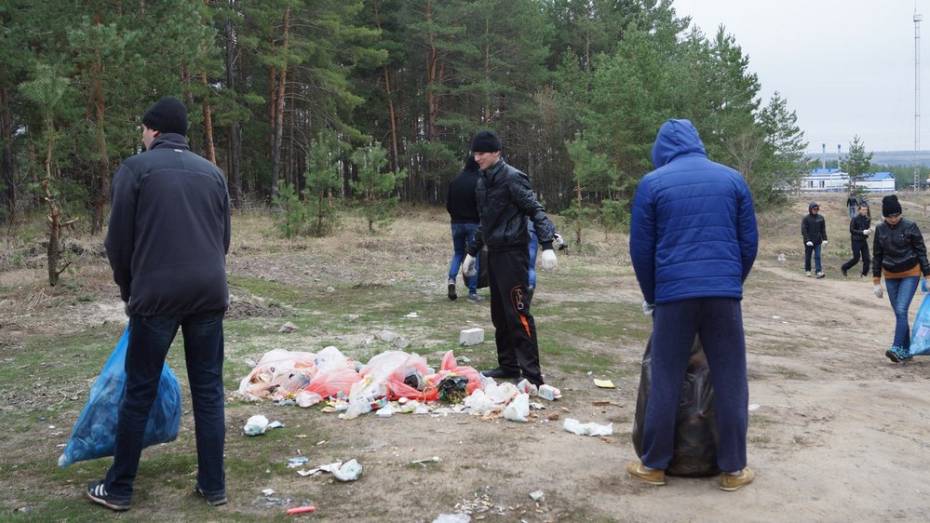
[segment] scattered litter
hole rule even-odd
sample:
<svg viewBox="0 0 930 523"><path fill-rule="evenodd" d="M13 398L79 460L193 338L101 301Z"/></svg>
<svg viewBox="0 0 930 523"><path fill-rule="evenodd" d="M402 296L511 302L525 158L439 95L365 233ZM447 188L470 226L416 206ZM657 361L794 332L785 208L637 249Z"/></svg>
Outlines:
<svg viewBox="0 0 930 523"><path fill-rule="evenodd" d="M362 466L354 459L342 464L337 470L332 471L332 473L337 480L344 482L356 481L362 473Z"/></svg>
<svg viewBox="0 0 930 523"><path fill-rule="evenodd" d="M459 344L463 346L472 346L480 344L484 342L484 329L476 327L474 328L464 329L460 331Z"/></svg>
<svg viewBox="0 0 930 523"><path fill-rule="evenodd" d="M559 389L547 384L542 384L538 389L537 394L540 398L551 401L557 400L561 398L561 393Z"/></svg>
<svg viewBox="0 0 930 523"><path fill-rule="evenodd" d="M530 402L529 405L530 409L535 410L544 410L546 409L545 405L542 404L537 402Z"/></svg>
<svg viewBox="0 0 930 523"><path fill-rule="evenodd" d="M312 513L316 511L316 507L311 505L309 506L295 507L287 510L286 513L288 515L295 515L307 513Z"/></svg>
<svg viewBox="0 0 930 523"><path fill-rule="evenodd" d="M783 263L786 261L786 257L784 253L779 253L777 257L777 259L778 261Z"/></svg>
<svg viewBox="0 0 930 523"><path fill-rule="evenodd" d="M451 514L447 513L443 513L434 519L432 523L471 523L471 515L464 513L457 513Z"/></svg>
<svg viewBox="0 0 930 523"><path fill-rule="evenodd" d="M267 429L283 428L284 424L282 422L278 421L273 421L267 425Z"/></svg>
<svg viewBox="0 0 930 523"><path fill-rule="evenodd" d="M529 496L534 502L538 502L544 499L544 492L541 490L537 490L530 493L529 492Z"/></svg>
<svg viewBox="0 0 930 523"><path fill-rule="evenodd" d="M313 392L301 391L297 393L295 400L298 406L304 408L308 408L322 401L322 397L318 394Z"/></svg>
<svg viewBox="0 0 930 523"><path fill-rule="evenodd" d="M279 328L278 332L287 334L288 333L292 333L298 330L297 326L291 322L286 322Z"/></svg>
<svg viewBox="0 0 930 523"><path fill-rule="evenodd" d="M536 385L532 384L527 380L523 379L517 384L517 388L521 393L525 393L531 395L538 395L538 389Z"/></svg>
<svg viewBox="0 0 930 523"><path fill-rule="evenodd" d="M612 381L608 379L594 379L594 383L596 387L603 388L608 388L612 389L616 387Z"/></svg>
<svg viewBox="0 0 930 523"><path fill-rule="evenodd" d="M376 413L377 416L385 418L390 417L395 413L390 403L385 406L379 409Z"/></svg>
<svg viewBox="0 0 930 523"><path fill-rule="evenodd" d="M376 334L376 337L383 341L389 343L393 341L400 336L396 333L389 330L382 330Z"/></svg>
<svg viewBox="0 0 930 523"><path fill-rule="evenodd" d="M605 425L598 424L593 422L581 424L578 420L571 418L566 418L563 424L564 430L578 435L597 436L608 436L614 433L612 423Z"/></svg>
<svg viewBox="0 0 930 523"><path fill-rule="evenodd" d="M466 356L462 356L457 359L463 363L469 363L472 361Z"/></svg>
<svg viewBox="0 0 930 523"><path fill-rule="evenodd" d="M410 464L413 465L424 465L431 463L441 463L441 458L437 456L431 456L433 457L417 460L411 461Z"/></svg>
<svg viewBox="0 0 930 523"><path fill-rule="evenodd" d="M529 415L529 394L521 393L504 409L503 414L504 418L512 421L523 422L528 422L527 416Z"/></svg>
<svg viewBox="0 0 930 523"><path fill-rule="evenodd" d="M597 401L592 401L592 405L595 406L608 406L623 407L623 404L616 402L608 400L595 400Z"/></svg>
<svg viewBox="0 0 930 523"><path fill-rule="evenodd" d="M429 406L421 404L418 404L413 411L414 414L430 414L431 410Z"/></svg>
<svg viewBox="0 0 930 523"><path fill-rule="evenodd" d="M264 496L267 497L273 496L275 492L274 490L270 488L266 488L261 491Z"/></svg>
<svg viewBox="0 0 930 523"><path fill-rule="evenodd" d="M293 457L288 459L287 468L297 468L302 466L309 462L309 458L305 456L299 456Z"/></svg>
<svg viewBox="0 0 930 523"><path fill-rule="evenodd" d="M561 418L559 413L550 413L547 417L546 419L550 421L556 421Z"/></svg>
<svg viewBox="0 0 930 523"><path fill-rule="evenodd" d="M484 415L496 409L495 402L484 393L486 392L480 389L476 389L471 395L464 400L464 406L467 407L472 414L480 415Z"/></svg>
<svg viewBox="0 0 930 523"><path fill-rule="evenodd" d="M313 468L315 469L305 470L299 470L298 469L297 474L303 477L319 474L320 470L319 468Z"/></svg>
<svg viewBox="0 0 930 523"><path fill-rule="evenodd" d="M416 312L409 312L405 317L407 318L414 319L419 317L418 313Z"/></svg>
<svg viewBox="0 0 930 523"><path fill-rule="evenodd" d="M268 419L262 415L254 415L248 419L244 427L244 431L247 436L255 436L264 434L268 427L269 423Z"/></svg>
<svg viewBox="0 0 930 523"><path fill-rule="evenodd" d="M750 404L748 408L749 411L752 412L760 408L760 405L758 404Z"/></svg>
<svg viewBox="0 0 930 523"><path fill-rule="evenodd" d="M439 384L439 400L450 403L461 403L466 396L466 391L469 380L465 376L449 375L441 380Z"/></svg>
<svg viewBox="0 0 930 523"><path fill-rule="evenodd" d="M409 339L402 337L398 337L393 341L392 345L396 348L402 350L408 347L410 343Z"/></svg>

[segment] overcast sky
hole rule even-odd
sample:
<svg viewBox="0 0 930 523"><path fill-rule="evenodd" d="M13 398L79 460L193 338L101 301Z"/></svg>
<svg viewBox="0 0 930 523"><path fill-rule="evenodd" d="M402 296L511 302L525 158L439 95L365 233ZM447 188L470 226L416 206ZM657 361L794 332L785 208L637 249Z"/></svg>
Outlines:
<svg viewBox="0 0 930 523"><path fill-rule="evenodd" d="M673 0L678 16L687 16L707 34L712 35L722 23L750 58L750 69L759 76L764 104L774 91L779 91L797 113L811 151L820 151L822 143L826 143L828 152L835 152L838 143L846 151L853 135L859 134L869 151L914 150L914 0ZM930 76L925 73L930 65L930 0L919 0L916 5L925 18L921 25L921 108L921 149L930 149Z"/></svg>

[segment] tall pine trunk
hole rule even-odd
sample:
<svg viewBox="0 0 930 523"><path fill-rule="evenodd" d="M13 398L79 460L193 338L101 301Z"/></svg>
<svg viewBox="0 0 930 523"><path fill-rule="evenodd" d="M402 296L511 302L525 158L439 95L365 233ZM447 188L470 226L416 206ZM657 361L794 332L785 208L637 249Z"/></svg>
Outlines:
<svg viewBox="0 0 930 523"><path fill-rule="evenodd" d="M102 82L103 68L100 49L98 47L95 51L95 59L92 69L92 93L95 115L95 136L98 156L96 178L93 184L95 191L93 216L91 226L91 234L95 235L103 230L104 212L108 200L110 189L110 170L105 129L105 101ZM101 24L99 15L94 18L97 25Z"/></svg>
<svg viewBox="0 0 930 523"><path fill-rule="evenodd" d="M48 211L48 223L47 269L50 286L56 286L63 268L59 269L62 250L60 244L62 224L61 210L53 190L53 175L54 127L52 117L47 117L45 126L47 134L46 153L44 161L45 176L41 184Z"/></svg>
<svg viewBox="0 0 930 523"><path fill-rule="evenodd" d="M286 63L287 59L290 13L290 7L285 9L283 23L283 40L281 48L281 54L284 59L278 80L276 100L276 106L274 114L275 119L273 131L271 188L272 198L276 197L278 189L277 187L281 166L281 152L283 136L286 85L287 73L287 67Z"/></svg>
<svg viewBox="0 0 930 523"><path fill-rule="evenodd" d="M433 140L436 136L436 124L439 114L439 99L436 93L437 84L439 81L439 52L435 44L435 35L431 28L428 35L429 43L429 48L426 67L427 77L426 95L427 99L427 141ZM425 16L428 24L432 24L432 0L427 0L425 10Z"/></svg>
<svg viewBox="0 0 930 523"><path fill-rule="evenodd" d="M203 118L204 149L207 159L214 164L216 164L216 153L214 141L214 133L212 115L212 109L209 102L209 98L208 94L210 90L206 72L202 70L201 75L201 82L204 92L202 104Z"/></svg>
<svg viewBox="0 0 930 523"><path fill-rule="evenodd" d="M397 117L394 103L388 64L385 64L383 71L385 93L388 106L391 147L391 166L393 172L397 172L399 164L398 144L397 123ZM380 2L375 1L374 5L376 25L379 31L382 30L379 10Z"/></svg>
<svg viewBox="0 0 930 523"><path fill-rule="evenodd" d="M0 150L0 171L5 189L4 202L8 210L7 219L10 226L16 223L17 196L15 178L15 168L12 131L12 116L9 106L9 93L7 88L0 88L0 142L2 142L2 150Z"/></svg>
<svg viewBox="0 0 930 523"><path fill-rule="evenodd" d="M236 209L241 206L242 191L241 170L241 161L242 153L240 123L237 119L230 123L229 134L229 143L227 176L229 181L229 188L232 204ZM236 29L228 15L225 22L226 44L226 74L227 88L232 92L236 93L236 79L237 41ZM235 2L231 0L230 7Z"/></svg>

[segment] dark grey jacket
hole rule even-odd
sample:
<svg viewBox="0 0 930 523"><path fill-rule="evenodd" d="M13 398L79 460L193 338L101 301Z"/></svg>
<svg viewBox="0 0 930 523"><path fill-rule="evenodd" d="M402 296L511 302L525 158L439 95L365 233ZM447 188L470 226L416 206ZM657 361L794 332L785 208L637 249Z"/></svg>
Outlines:
<svg viewBox="0 0 930 523"><path fill-rule="evenodd" d="M475 242L467 250L474 256L485 244L490 251L501 251L528 248L529 238L527 227L527 218L533 221L539 242L543 249L551 249L556 230L554 225L547 216L543 207L536 199L527 175L507 164L503 159L486 171L481 171L476 190L480 223Z"/></svg>
<svg viewBox="0 0 930 523"><path fill-rule="evenodd" d="M926 247L921 232L916 224L912 221L902 218L896 226L892 227L886 222L882 221L876 228L873 243L873 277L880 277L882 269L892 272L901 272L909 270L919 263L921 273L925 276L930 275L930 265L928 261Z"/></svg>
<svg viewBox="0 0 930 523"><path fill-rule="evenodd" d="M819 214L815 215L810 213L802 219L801 230L804 243L809 241L815 245L820 245L823 241L828 240L826 231L825 218Z"/></svg>
<svg viewBox="0 0 930 523"><path fill-rule="evenodd" d="M148 150L125 160L114 177L112 187L112 206L105 243L107 255L123 300L128 302L130 313L144 315L178 315L225 310L228 306L228 293L225 269L225 255L228 251L231 231L229 198L224 174L215 165L190 151L183 136L176 134L161 134Z"/></svg>

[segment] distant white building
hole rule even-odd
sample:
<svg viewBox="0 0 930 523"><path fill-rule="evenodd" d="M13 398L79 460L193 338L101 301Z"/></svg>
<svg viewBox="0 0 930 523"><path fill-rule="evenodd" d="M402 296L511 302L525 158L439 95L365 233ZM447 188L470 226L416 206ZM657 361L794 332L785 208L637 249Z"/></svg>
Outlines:
<svg viewBox="0 0 930 523"><path fill-rule="evenodd" d="M889 172L877 172L871 174L857 182L857 185L864 187L869 192L895 192L895 179L893 174Z"/></svg>
<svg viewBox="0 0 930 523"><path fill-rule="evenodd" d="M802 192L847 192L849 188L849 177L847 173L835 168L817 168L809 174L801 178L799 187ZM856 184L862 187L868 192L895 192L895 179L892 173L887 172L871 173Z"/></svg>
<svg viewBox="0 0 930 523"><path fill-rule="evenodd" d="M800 190L803 192L844 192L848 190L849 178L847 173L834 168L818 168L800 179Z"/></svg>

